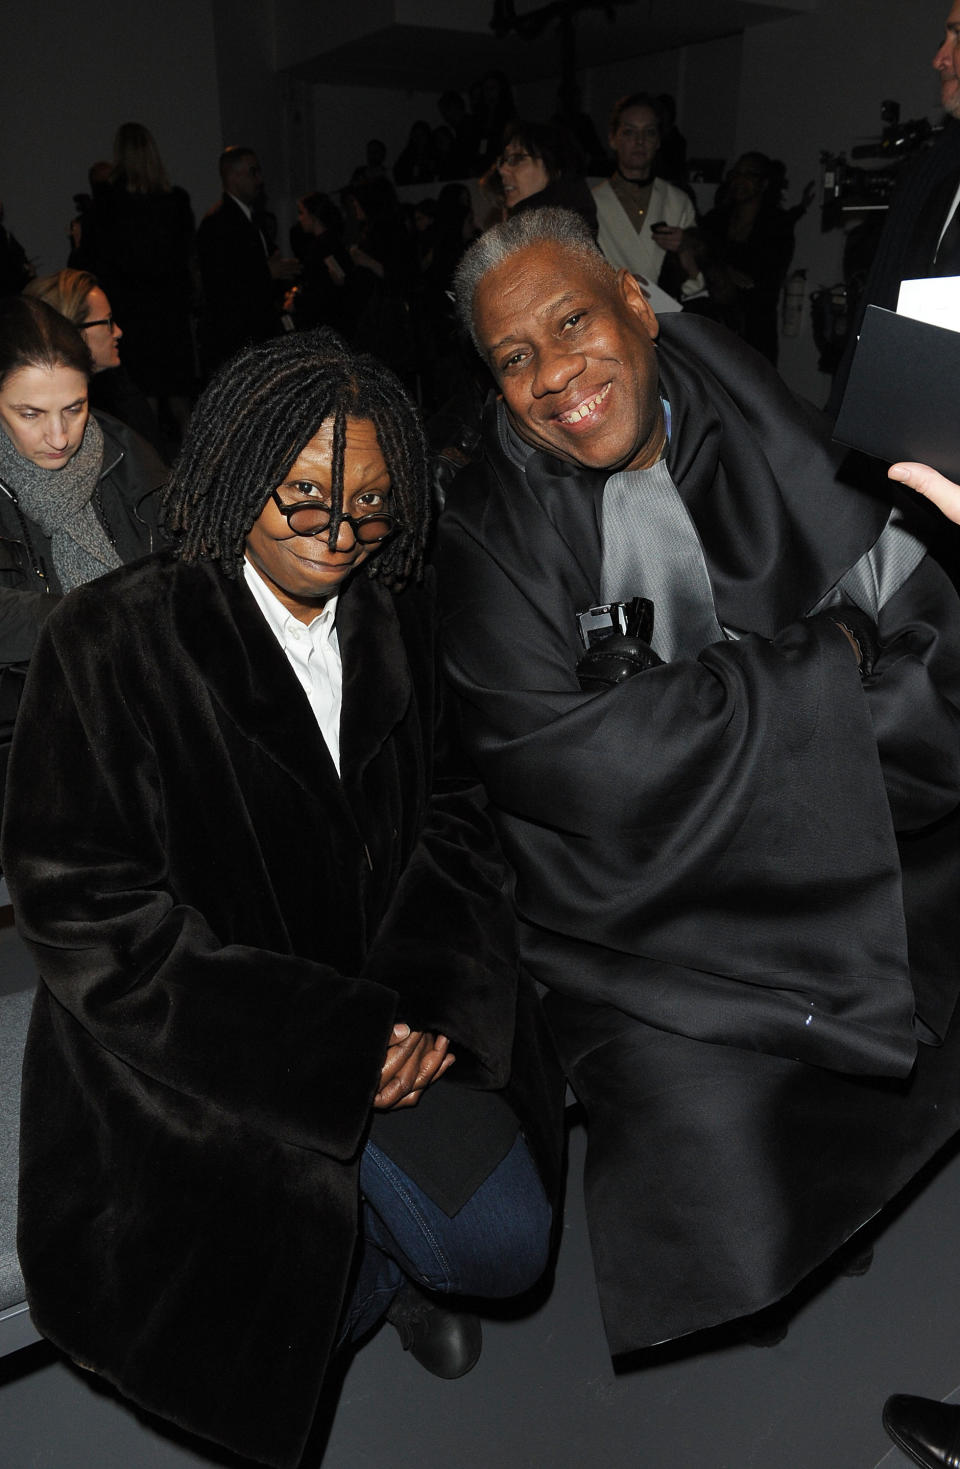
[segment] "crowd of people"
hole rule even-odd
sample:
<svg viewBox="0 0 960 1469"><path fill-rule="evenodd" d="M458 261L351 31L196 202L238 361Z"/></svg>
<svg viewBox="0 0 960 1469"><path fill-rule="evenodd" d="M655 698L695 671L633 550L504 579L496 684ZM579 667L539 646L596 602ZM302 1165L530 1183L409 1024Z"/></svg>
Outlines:
<svg viewBox="0 0 960 1469"><path fill-rule="evenodd" d="M390 166L388 145L372 137L363 160L342 187L302 195L288 243L281 240L254 148L229 147L219 161L224 198L195 225L190 199L170 178L150 131L127 122L116 133L112 163L95 163L71 224L67 269L32 284L28 253L0 223L0 296L29 288L79 324L94 354L96 402L134 427L169 458L181 440L195 396L212 372L247 342L264 340L282 330L329 325L360 350L372 351L397 373L429 417L469 384L471 372L450 304L450 286L459 257L482 229L523 209L559 204L583 214L611 263L624 265L694 309L714 316L776 361L776 309L799 211L782 209L783 167L755 152L735 164L701 222L686 174L686 147L670 97L635 93L614 106L605 149L589 117L572 103L548 120L519 118L510 83L502 73L490 72L465 97L450 90L437 99L442 125L419 120ZM403 196L407 184L420 185L415 201Z"/></svg>
<svg viewBox="0 0 960 1469"><path fill-rule="evenodd" d="M23 1070L20 1257L34 1321L55 1344L148 1409L255 1461L288 1469L300 1461L329 1371L386 1319L428 1371L455 1378L477 1362L482 1328L455 1298L517 1296L543 1276L558 1234L566 1083L588 1115L587 1209L605 1327L615 1357L733 1323L760 1333L799 1283L851 1241L960 1128L960 968L947 923L960 897L960 605L914 505L885 501L864 464L845 461L775 372L777 303L802 203L785 210L783 166L753 150L734 162L711 209L699 215L669 100L634 91L612 109L609 179L588 185L597 145L580 113L547 122L518 118L507 79L491 72L473 102L443 94L443 128L416 122L389 179L379 139L342 190L304 194L283 250L254 148L231 145L220 155L221 200L198 224L145 127L125 123L75 222L68 265L40 280L6 231L7 290L0 307L0 664L26 674L9 755L2 866L41 979ZM913 465L892 476L940 498L960 491ZM403 204L395 186L438 182L438 195Z"/></svg>

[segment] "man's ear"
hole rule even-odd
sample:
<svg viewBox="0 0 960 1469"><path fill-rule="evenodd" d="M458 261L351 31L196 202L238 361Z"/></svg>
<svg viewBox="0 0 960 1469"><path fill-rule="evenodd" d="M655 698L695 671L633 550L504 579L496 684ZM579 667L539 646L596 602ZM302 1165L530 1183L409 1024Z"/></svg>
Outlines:
<svg viewBox="0 0 960 1469"><path fill-rule="evenodd" d="M659 322L647 296L633 274L629 271L623 268L618 271L617 288L626 308L637 317L652 340L656 340L659 334Z"/></svg>

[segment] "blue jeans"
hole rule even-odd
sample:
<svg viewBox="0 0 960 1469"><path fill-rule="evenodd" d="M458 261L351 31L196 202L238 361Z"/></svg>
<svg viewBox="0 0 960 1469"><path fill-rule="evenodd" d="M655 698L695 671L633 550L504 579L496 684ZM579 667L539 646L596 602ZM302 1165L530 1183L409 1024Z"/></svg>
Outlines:
<svg viewBox="0 0 960 1469"><path fill-rule="evenodd" d="M357 1340L383 1317L395 1295L409 1279L426 1290L500 1298L518 1294L533 1285L547 1267L552 1211L525 1143L520 1135L509 1152L453 1217L448 1216L380 1149L368 1141L360 1161L361 1251L354 1293L345 1313L340 1341Z"/></svg>

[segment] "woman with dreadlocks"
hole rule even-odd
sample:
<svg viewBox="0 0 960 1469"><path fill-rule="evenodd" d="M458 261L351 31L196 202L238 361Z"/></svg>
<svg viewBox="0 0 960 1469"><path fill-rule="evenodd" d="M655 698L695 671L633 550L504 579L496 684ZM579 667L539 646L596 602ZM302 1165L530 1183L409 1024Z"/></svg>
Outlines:
<svg viewBox="0 0 960 1469"><path fill-rule="evenodd" d="M420 1363L443 1377L469 1371L479 1350L479 1323L440 1307L441 1291L505 1297L530 1287L546 1264L561 1096L538 1030L534 1000L518 982L500 859L477 786L458 767L440 722L430 581L421 574L429 501L423 437L411 403L387 371L323 333L299 333L252 348L226 366L201 397L165 499L176 548L79 590L49 617L34 659L10 762L4 864L21 929L42 974L23 1074L20 1257L34 1321L57 1345L149 1409L259 1462L286 1467L300 1462L329 1362L387 1315Z"/></svg>

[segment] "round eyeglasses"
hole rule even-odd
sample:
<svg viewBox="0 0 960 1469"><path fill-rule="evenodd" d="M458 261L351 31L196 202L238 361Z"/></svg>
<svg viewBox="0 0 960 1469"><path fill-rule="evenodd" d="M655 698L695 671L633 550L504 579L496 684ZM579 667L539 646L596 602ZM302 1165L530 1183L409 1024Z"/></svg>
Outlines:
<svg viewBox="0 0 960 1469"><path fill-rule="evenodd" d="M273 489L271 496L279 511L286 519L291 531L298 536L315 536L329 530L332 518L331 507L318 502L304 501L286 504L281 500L277 491ZM386 539L397 526L397 518L389 513L378 511L358 518L342 512L336 517L338 533L340 523L348 522L357 541L362 544L375 544Z"/></svg>

